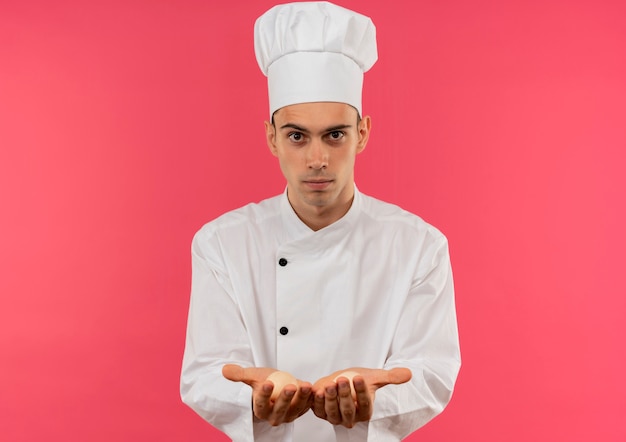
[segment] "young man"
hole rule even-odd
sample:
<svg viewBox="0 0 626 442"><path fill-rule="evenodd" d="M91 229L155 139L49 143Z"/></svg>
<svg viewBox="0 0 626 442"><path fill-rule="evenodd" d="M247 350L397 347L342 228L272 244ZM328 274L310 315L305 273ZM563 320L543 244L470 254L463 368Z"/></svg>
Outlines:
<svg viewBox="0 0 626 442"><path fill-rule="evenodd" d="M377 59L374 26L369 18L326 2L278 5L259 18L255 26L255 47L260 67L268 77L271 119L265 123L267 143L288 182L285 194L229 212L201 228L192 244L192 291L181 385L182 397L198 414L236 441L377 441L400 440L441 412L450 399L460 363L452 278L446 239L438 230L404 210L359 193L354 182L354 160L367 144L372 120L361 112L362 77ZM291 373L297 378L272 397L274 383L266 378L278 370Z"/></svg>

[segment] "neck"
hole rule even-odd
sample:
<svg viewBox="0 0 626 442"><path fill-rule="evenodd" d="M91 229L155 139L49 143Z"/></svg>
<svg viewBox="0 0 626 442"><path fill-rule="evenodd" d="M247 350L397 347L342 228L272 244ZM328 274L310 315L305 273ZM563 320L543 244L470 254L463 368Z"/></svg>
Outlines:
<svg viewBox="0 0 626 442"><path fill-rule="evenodd" d="M352 204L355 195L351 195L350 197L332 207L308 205L304 207L295 207L290 199L290 203L295 212L302 222L315 232L330 225L342 218L349 210Z"/></svg>

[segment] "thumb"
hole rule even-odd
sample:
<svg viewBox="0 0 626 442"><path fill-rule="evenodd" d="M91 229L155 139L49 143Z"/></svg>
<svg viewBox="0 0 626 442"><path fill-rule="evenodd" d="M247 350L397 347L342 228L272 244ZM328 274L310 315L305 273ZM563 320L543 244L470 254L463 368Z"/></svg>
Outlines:
<svg viewBox="0 0 626 442"><path fill-rule="evenodd" d="M222 375L227 379L231 381L238 382L242 381L244 377L244 370L241 366L234 364L225 364L222 369Z"/></svg>
<svg viewBox="0 0 626 442"><path fill-rule="evenodd" d="M388 371L388 384L400 384L408 382L412 378L412 374L411 369L398 367L399 368L394 368Z"/></svg>

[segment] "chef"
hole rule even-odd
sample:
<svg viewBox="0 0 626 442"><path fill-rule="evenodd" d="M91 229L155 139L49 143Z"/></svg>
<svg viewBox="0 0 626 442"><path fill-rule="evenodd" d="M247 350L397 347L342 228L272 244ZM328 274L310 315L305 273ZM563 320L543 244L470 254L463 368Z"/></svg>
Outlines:
<svg viewBox="0 0 626 442"><path fill-rule="evenodd" d="M418 216L359 192L354 181L355 157L367 146L372 120L362 113L361 93L364 73L377 61L375 28L370 18L327 2L305 2L275 6L259 18L254 26L257 62L268 79L270 113L264 127L269 151L276 157L287 183L285 193L222 215L200 229L192 242L192 288L181 380L181 398L202 417L235 441L398 441L440 413L449 402L460 365L453 283L446 237Z"/></svg>

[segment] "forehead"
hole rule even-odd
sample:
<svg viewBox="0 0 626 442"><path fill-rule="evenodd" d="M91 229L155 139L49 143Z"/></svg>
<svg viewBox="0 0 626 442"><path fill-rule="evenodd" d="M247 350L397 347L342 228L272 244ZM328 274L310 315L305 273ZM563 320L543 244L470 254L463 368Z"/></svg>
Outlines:
<svg viewBox="0 0 626 442"><path fill-rule="evenodd" d="M316 102L314 103L305 103L290 105L279 109L274 115L274 120L277 126L285 124L294 124L314 130L314 129L330 127L338 125L354 125L357 118L357 112L355 108L345 103L329 102Z"/></svg>

